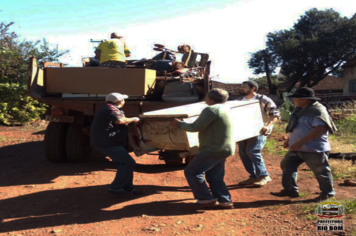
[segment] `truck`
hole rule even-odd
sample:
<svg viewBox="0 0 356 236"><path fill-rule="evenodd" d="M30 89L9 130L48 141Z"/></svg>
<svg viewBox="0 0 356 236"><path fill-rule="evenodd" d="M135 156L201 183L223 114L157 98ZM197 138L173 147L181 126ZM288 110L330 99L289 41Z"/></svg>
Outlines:
<svg viewBox="0 0 356 236"><path fill-rule="evenodd" d="M172 119L179 118L192 123L205 107L204 98L211 88L210 77L210 70L211 62L207 53L198 53L193 51L190 46L184 45L179 46L177 51L166 49L163 45L157 44L155 50L162 52L150 60L143 60L129 61L126 68L105 68L93 66L93 63L88 63L81 67L64 67L63 64L46 62L41 69L35 57L30 58L30 76L28 86L28 92L31 97L51 107L50 113L44 118L49 122L45 134L44 141L45 157L52 162L82 162L88 160L92 149L90 145L90 129L95 113L105 102L105 95L114 92L125 94L129 96L122 109L127 117L140 117L141 123L129 126L129 131L139 146L147 152L153 152L168 165L175 166L190 162L198 152L199 146L197 133L189 133L170 126ZM235 122L234 127L234 141L238 141L258 135L263 123L259 101L230 101L226 103L230 107L232 116ZM180 62L176 60L172 52L183 54Z"/></svg>
<svg viewBox="0 0 356 236"><path fill-rule="evenodd" d="M45 132L44 141L45 157L52 162L80 162L88 160L92 149L90 145L90 127L97 109L105 103L105 95L113 92L117 92L128 95L123 110L127 117L136 117L146 112L179 106L202 101L210 89L210 68L211 62L207 53L200 53L194 52L189 45L178 45L178 51L170 50L159 44L155 44L154 50L161 52L155 58L148 60L130 60L126 68L103 68L84 65L83 67L66 67L61 63L46 62L40 66L35 57L30 57L30 77L28 83L28 93L32 98L50 106L50 112L45 118L49 123ZM181 163L181 158L176 156L177 152L162 152L159 156L169 164ZM134 127L129 127L130 132L138 140L137 131ZM174 54L181 54L181 61L175 60Z"/></svg>

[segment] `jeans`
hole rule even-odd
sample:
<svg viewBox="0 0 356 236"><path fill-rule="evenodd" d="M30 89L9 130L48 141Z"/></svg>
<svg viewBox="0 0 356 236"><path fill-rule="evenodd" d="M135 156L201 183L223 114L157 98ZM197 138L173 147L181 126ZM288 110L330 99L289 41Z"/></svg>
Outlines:
<svg viewBox="0 0 356 236"><path fill-rule="evenodd" d="M265 144L267 136L263 135L259 135L259 136L238 142L239 154L243 164L246 170L250 175L251 178L257 178L262 177L270 175L269 174L266 169L264 161L261 152L261 150Z"/></svg>
<svg viewBox="0 0 356 236"><path fill-rule="evenodd" d="M298 175L297 170L300 165L305 162L309 168L313 171L319 184L319 187L322 192L331 196L335 195L335 191L333 187L333 179L330 166L328 162L328 153L322 152L323 153L312 152L308 152L288 151L285 156L281 162L281 168L283 172L282 179L282 185L285 190L292 192L298 192L297 177Z"/></svg>
<svg viewBox="0 0 356 236"><path fill-rule="evenodd" d="M122 146L111 146L109 147L95 147L100 151L111 158L117 169L116 175L114 179L109 188L112 190L124 190L129 192L134 189L133 182L133 171L136 163L134 159L129 155L126 149Z"/></svg>
<svg viewBox="0 0 356 236"><path fill-rule="evenodd" d="M223 156L219 157L209 155L205 153L199 153L187 166L184 171L185 176L190 187L193 193L195 199L202 200L209 200L217 198L219 202L231 202L231 196L224 181L225 169L225 162L227 157ZM211 193L209 190L206 181L207 181L210 187ZM203 178L205 173L205 179Z"/></svg>

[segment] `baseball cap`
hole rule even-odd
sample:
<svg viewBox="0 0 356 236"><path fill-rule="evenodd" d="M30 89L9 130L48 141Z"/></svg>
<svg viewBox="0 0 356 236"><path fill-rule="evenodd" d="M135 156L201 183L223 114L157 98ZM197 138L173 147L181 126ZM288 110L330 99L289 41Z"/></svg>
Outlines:
<svg viewBox="0 0 356 236"><path fill-rule="evenodd" d="M119 101L121 101L128 98L128 95L124 95L119 93L111 93L106 96L106 100L107 102L109 101L115 103Z"/></svg>

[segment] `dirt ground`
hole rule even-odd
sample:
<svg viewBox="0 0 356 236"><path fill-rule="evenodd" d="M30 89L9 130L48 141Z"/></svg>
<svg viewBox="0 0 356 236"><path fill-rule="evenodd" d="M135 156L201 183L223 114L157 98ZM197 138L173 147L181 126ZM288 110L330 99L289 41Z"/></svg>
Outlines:
<svg viewBox="0 0 356 236"><path fill-rule="evenodd" d="M299 170L300 191L307 195L297 199L291 199L287 197L279 198L268 193L281 191L281 172L279 164L282 157L264 155L265 162L273 181L262 188L242 187L236 184L245 179L249 176L244 169L238 155L229 157L226 166L226 181L231 193L235 208L230 210L208 209L201 208L196 205L183 173L184 165L180 167L168 167L154 155L147 155L136 159L137 163L134 182L137 188L145 191L146 195L129 199L119 199L107 193L108 185L116 174L113 164L99 153L94 151L91 160L85 163L50 163L44 158L43 141L46 124L44 121L23 127L0 127L0 235L144 235L148 234L165 235L325 235L315 230L315 220L307 220L304 214L297 214L293 209L296 204L310 202L319 192L317 181L307 171ZM356 194L356 187L347 187L342 185L343 180L335 181L338 200L355 198ZM338 235L351 235L351 228L356 226L356 220L348 218L346 222L347 231Z"/></svg>

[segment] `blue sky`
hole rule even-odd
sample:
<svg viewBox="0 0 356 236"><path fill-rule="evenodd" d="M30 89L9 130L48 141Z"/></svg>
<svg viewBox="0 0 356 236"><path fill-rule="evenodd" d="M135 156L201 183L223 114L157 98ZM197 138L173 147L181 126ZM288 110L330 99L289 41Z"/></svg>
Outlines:
<svg viewBox="0 0 356 236"><path fill-rule="evenodd" d="M251 53L264 47L266 33L273 31L290 28L300 15L310 8L316 7L320 9L333 8L348 17L356 12L356 5L353 1L345 0L300 0L296 1L274 0L220 0L190 1L186 0L174 1L155 1L151 0L137 1L108 0L104 1L50 0L46 1L40 0L18 0L8 1L2 0L0 6L0 21L7 23L13 21L17 24L11 28L23 38L31 40L46 38L54 45L58 45L60 49L69 49L70 53L60 60L72 66L80 65L81 58L93 55L93 44L89 43L89 39L107 39L110 33L115 31L124 36L132 52L132 59L150 58L157 53L151 49L154 43L160 43L174 49L180 44L185 43L191 45L195 51L209 53L212 61L212 74L219 75L221 79L232 82L240 82L252 76L252 72L247 66L247 62Z"/></svg>

